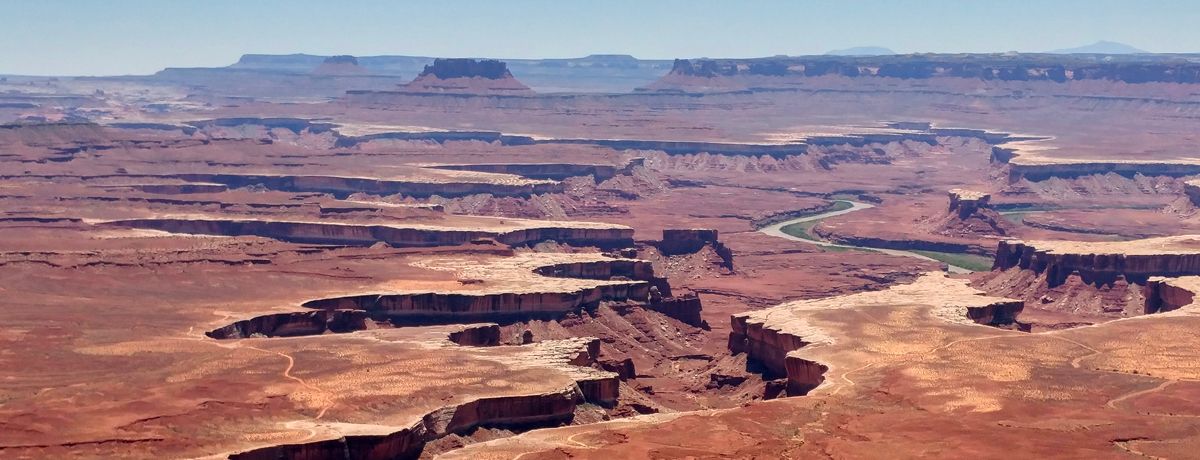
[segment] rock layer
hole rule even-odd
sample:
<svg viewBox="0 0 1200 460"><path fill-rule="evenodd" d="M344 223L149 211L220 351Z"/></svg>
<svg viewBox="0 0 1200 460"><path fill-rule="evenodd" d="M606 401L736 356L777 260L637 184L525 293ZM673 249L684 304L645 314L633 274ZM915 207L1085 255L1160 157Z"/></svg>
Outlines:
<svg viewBox="0 0 1200 460"><path fill-rule="evenodd" d="M451 227L440 228L431 226L411 227L407 228L395 225L380 225L319 222L247 220L227 219L153 218L149 219L130 219L107 222L102 225L160 230L177 233L234 236L248 235L259 236L294 242L369 246L378 242L384 242L394 247L426 247L464 244L484 238L490 238L507 245L516 246L551 240L569 244L608 247L624 247L632 244L633 229L616 227L608 228L599 227L591 228L567 224L560 227L551 225L512 229L476 230Z"/></svg>
<svg viewBox="0 0 1200 460"><path fill-rule="evenodd" d="M1200 274L1200 236L1187 235L1120 242L1099 242L1001 241L998 246L993 268L1003 270L1013 268L1018 268L1046 274L1049 287L1061 285L1072 273L1078 273L1086 283L1095 285L1112 284L1121 276L1131 282L1144 285L1150 276L1179 276Z"/></svg>

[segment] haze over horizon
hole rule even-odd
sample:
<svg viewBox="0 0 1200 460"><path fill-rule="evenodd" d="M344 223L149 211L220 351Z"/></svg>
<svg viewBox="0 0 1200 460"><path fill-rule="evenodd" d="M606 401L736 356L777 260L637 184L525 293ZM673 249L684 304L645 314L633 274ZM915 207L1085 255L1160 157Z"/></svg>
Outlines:
<svg viewBox="0 0 1200 460"><path fill-rule="evenodd" d="M899 52L1037 52L1082 46L1106 39L1157 53L1200 52L1200 32L1193 25L1200 20L1200 3L1178 0L1144 3L1118 0L984 3L941 0L925 2L878 1L847 4L827 1L762 1L749 8L730 2L669 0L651 3L619 0L596 4L525 0L500 3L470 0L429 5L370 1L331 3L312 0L244 2L217 0L200 5L142 0L106 2L66 1L17 4L0 30L0 74L57 75L149 74L167 67L213 67L229 65L244 53L460 56L507 58L559 58L601 54L628 54L645 59L823 54L831 50L867 46L883 47Z"/></svg>

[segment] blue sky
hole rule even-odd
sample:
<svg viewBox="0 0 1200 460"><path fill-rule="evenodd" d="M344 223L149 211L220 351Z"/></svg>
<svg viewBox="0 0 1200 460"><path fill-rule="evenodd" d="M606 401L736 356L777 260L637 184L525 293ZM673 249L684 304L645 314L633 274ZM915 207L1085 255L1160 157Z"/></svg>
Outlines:
<svg viewBox="0 0 1200 460"><path fill-rule="evenodd" d="M317 1L307 0L5 0L0 21L0 73L51 75L149 74L164 67L217 66L232 64L243 53L291 53L377 55L480 56L506 58L573 57L599 53L631 54L643 58L768 56L778 54L821 54L831 49L870 45L884 46L900 52L952 52L1039 51L1077 46L1101 40L1117 41L1155 52L1200 52L1200 0L1123 1L1109 0L910 0L841 1L527 0Z"/></svg>

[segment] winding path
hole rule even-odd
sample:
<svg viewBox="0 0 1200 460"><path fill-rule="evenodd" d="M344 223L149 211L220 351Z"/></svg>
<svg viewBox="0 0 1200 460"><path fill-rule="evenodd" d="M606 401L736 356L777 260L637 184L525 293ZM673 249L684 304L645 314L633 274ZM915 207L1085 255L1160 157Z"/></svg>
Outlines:
<svg viewBox="0 0 1200 460"><path fill-rule="evenodd" d="M870 204L847 200L838 200L851 204L850 208L822 213L798 218L778 223L762 228L760 232L768 235L825 247L868 250L891 255L910 257L940 264L944 262L910 251L860 246L838 244L818 239L807 239L794 236L783 232L782 228L793 224L823 220L827 218L846 214L874 207ZM958 274L965 273L972 273L972 271L966 268L946 263L949 272Z"/></svg>

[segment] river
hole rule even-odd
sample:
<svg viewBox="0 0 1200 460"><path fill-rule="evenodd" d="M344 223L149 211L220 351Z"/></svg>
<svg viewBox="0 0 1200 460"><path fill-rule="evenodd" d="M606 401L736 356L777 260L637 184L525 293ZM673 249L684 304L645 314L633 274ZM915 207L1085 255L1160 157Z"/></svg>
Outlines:
<svg viewBox="0 0 1200 460"><path fill-rule="evenodd" d="M943 262L923 255L908 251L891 249L849 245L844 245L816 239L806 239L790 235L782 231L783 227L797 223L817 221L832 217L851 213L874 207L870 204L847 200L840 200L851 204L850 208L802 217L774 224L763 228L758 231L768 235L805 243L826 247L868 250L887 254L914 258L941 264L946 264L949 272L958 274L965 273L972 273L972 270ZM814 234L813 238L817 238Z"/></svg>

